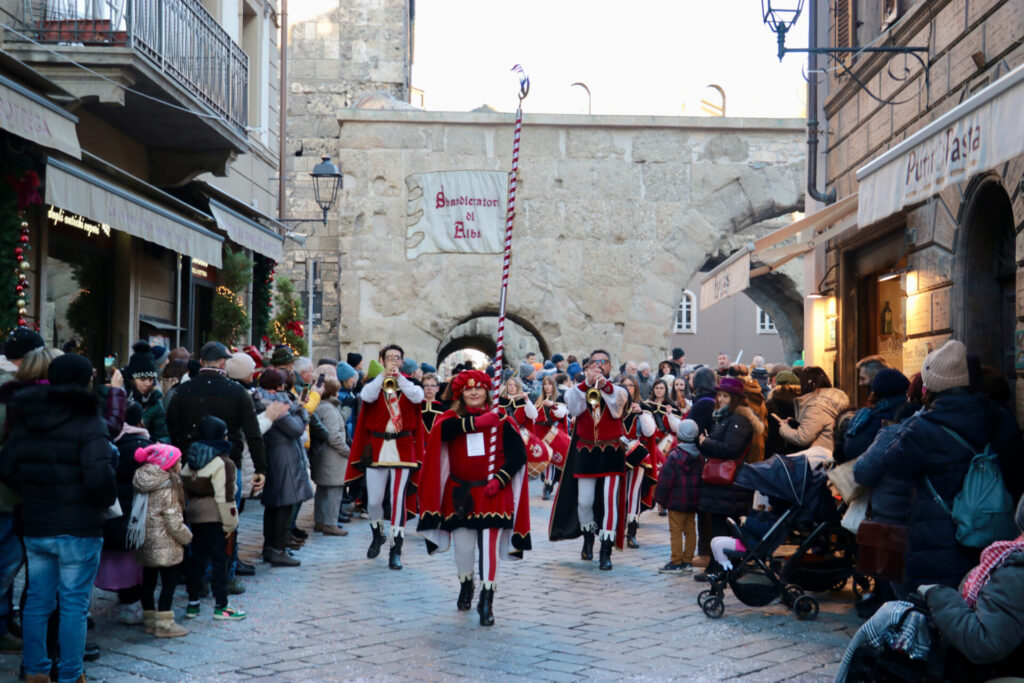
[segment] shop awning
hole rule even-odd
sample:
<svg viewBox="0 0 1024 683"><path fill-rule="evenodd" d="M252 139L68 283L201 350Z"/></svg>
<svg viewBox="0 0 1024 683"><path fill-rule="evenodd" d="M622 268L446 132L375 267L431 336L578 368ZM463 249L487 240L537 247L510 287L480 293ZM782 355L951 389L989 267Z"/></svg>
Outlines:
<svg viewBox="0 0 1024 683"><path fill-rule="evenodd" d="M232 241L253 251L273 260L279 262L283 259L283 252L284 236L279 234L221 203L211 197L210 207L219 227L224 230Z"/></svg>
<svg viewBox="0 0 1024 683"><path fill-rule="evenodd" d="M855 225L858 202L858 195L854 194L771 233L741 248L707 274L701 282L700 310L704 310L724 299L748 289L750 278L770 273L791 260L838 236ZM797 235L802 237L797 243L781 246L775 246Z"/></svg>
<svg viewBox="0 0 1024 683"><path fill-rule="evenodd" d="M967 181L971 176L988 170L1024 152L1024 65L1021 65L858 170L856 174L862 199L858 213L858 225L866 227L899 211L906 206L923 201L949 185Z"/></svg>
<svg viewBox="0 0 1024 683"><path fill-rule="evenodd" d="M47 161L45 202L49 204L74 212L119 230L219 268L222 264L221 255L223 238L200 225L111 180L105 178L84 167L50 157Z"/></svg>
<svg viewBox="0 0 1024 683"><path fill-rule="evenodd" d="M38 94L0 74L0 128L45 147L62 152L75 158L81 158L81 151L76 129L78 118Z"/></svg>

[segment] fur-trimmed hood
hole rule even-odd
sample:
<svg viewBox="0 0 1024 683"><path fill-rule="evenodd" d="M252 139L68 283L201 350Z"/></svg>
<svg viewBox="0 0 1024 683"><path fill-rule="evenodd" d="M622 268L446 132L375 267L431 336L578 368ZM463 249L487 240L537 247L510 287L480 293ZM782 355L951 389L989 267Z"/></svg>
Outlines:
<svg viewBox="0 0 1024 683"><path fill-rule="evenodd" d="M85 388L68 385L57 386L34 384L15 392L8 402L17 421L33 432L47 432L76 417L101 417L101 401L97 394Z"/></svg>
<svg viewBox="0 0 1024 683"><path fill-rule="evenodd" d="M756 435L761 436L765 431L765 424L753 411L749 406L741 405L734 412L746 418L750 424L752 429Z"/></svg>
<svg viewBox="0 0 1024 683"><path fill-rule="evenodd" d="M773 400L782 402L793 403L797 397L801 396L800 387L793 385L776 385L770 392L768 398L769 401Z"/></svg>

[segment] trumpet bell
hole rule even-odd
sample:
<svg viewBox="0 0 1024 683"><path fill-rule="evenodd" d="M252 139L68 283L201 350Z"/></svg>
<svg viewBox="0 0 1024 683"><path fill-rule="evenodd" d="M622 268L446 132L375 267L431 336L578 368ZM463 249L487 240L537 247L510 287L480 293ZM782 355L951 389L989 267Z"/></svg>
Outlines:
<svg viewBox="0 0 1024 683"><path fill-rule="evenodd" d="M590 388L586 393L586 400L592 409L598 407L601 403L601 398L600 391L595 388Z"/></svg>
<svg viewBox="0 0 1024 683"><path fill-rule="evenodd" d="M397 381L392 377L388 377L383 380L382 385L382 389L385 393L389 394L393 394L397 392L398 386Z"/></svg>

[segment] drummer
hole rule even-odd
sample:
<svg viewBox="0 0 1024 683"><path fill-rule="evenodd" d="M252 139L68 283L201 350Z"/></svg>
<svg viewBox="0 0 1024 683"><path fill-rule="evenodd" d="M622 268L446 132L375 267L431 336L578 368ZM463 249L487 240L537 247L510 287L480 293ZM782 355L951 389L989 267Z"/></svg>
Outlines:
<svg viewBox="0 0 1024 683"><path fill-rule="evenodd" d="M550 460L542 475L544 484L543 491L543 500L550 500L555 483L559 480L562 466L570 444L567 406L559 401L560 394L554 375L546 375L542 380L542 392L535 405L538 415L534 425L534 434L550 448Z"/></svg>

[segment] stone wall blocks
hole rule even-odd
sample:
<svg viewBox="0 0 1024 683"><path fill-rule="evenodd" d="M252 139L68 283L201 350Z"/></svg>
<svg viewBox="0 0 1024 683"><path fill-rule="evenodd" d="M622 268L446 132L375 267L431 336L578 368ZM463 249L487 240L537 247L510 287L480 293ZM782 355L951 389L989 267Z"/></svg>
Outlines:
<svg viewBox="0 0 1024 683"><path fill-rule="evenodd" d="M749 152L749 145L740 135L732 133L726 133L712 136L705 145L698 159L716 162L723 161L739 162L747 159Z"/></svg>
<svg viewBox="0 0 1024 683"><path fill-rule="evenodd" d="M484 156L486 152L485 135L484 128L460 128L450 127L445 129L445 152L450 155Z"/></svg>
<svg viewBox="0 0 1024 683"><path fill-rule="evenodd" d="M691 196L691 165L671 163L650 163L642 165L643 198L647 201L688 201Z"/></svg>
<svg viewBox="0 0 1024 683"><path fill-rule="evenodd" d="M615 143L611 132L598 129L582 128L584 129L569 129L566 138L566 156L570 158L595 159L622 158L626 152L624 148Z"/></svg>

